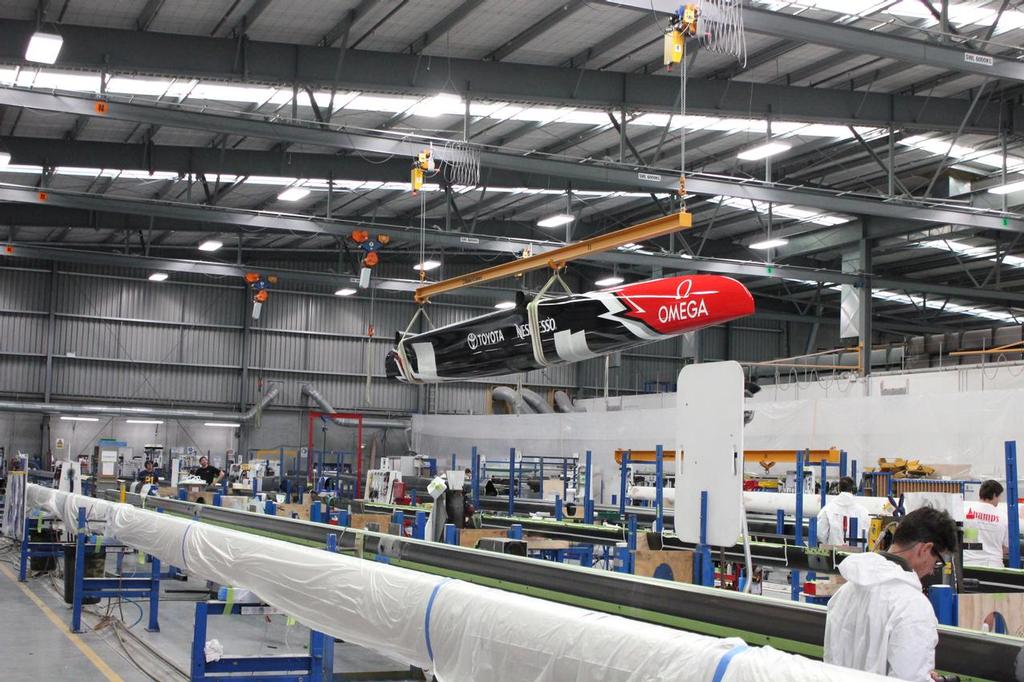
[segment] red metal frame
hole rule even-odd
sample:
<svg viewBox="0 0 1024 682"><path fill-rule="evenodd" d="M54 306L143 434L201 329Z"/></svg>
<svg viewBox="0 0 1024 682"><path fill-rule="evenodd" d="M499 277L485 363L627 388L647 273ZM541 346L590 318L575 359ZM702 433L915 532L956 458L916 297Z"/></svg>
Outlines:
<svg viewBox="0 0 1024 682"><path fill-rule="evenodd" d="M363 463L363 414L339 412L329 413L316 411L310 411L308 425L308 480L311 484L313 480L314 423L315 420L325 416L330 419L339 418L352 419L357 421L357 460L355 494L357 499L361 497L361 487Z"/></svg>

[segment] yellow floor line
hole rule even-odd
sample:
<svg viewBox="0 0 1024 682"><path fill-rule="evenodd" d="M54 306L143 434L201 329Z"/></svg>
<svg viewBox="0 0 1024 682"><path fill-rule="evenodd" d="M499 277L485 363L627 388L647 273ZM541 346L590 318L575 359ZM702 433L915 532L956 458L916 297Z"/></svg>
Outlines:
<svg viewBox="0 0 1024 682"><path fill-rule="evenodd" d="M82 653L94 666L102 674L111 682L124 682L123 678L111 669L96 652L85 643L79 635L70 632L68 625L62 621L54 611L49 607L23 583L19 583L16 577L7 567L0 565L0 571L20 588L24 593L44 614Z"/></svg>

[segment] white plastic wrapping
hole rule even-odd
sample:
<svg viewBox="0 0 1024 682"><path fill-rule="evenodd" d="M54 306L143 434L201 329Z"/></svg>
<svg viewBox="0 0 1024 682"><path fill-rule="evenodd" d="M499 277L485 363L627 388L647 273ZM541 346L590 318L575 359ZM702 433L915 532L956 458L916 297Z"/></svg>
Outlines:
<svg viewBox="0 0 1024 682"><path fill-rule="evenodd" d="M796 499L795 493L780 493L744 491L743 496L744 506L748 512L774 514L778 509L782 509L786 515L795 515ZM889 513L893 507L888 502L887 498L877 497L857 496L857 501L864 506L870 515L881 515ZM654 501L656 496L656 488L648 486L634 486L628 489L629 500ZM820 494L805 493L803 501L803 516L808 517L816 516L820 509ZM667 506L674 504L675 492L674 488L664 488L663 497ZM833 500L836 496L828 495L828 501Z"/></svg>
<svg viewBox="0 0 1024 682"><path fill-rule="evenodd" d="M432 669L440 682L459 682L463 680L563 682L711 681L719 668L725 672L722 680L806 681L885 680L878 676L841 669L769 649L745 648L723 663L724 656L742 643L733 639L717 639L671 629L297 545L115 503L29 486L28 503L60 515L73 524L79 506L88 506L90 519L106 519L106 535L188 570L191 575L251 590L266 602L312 628L425 669Z"/></svg>

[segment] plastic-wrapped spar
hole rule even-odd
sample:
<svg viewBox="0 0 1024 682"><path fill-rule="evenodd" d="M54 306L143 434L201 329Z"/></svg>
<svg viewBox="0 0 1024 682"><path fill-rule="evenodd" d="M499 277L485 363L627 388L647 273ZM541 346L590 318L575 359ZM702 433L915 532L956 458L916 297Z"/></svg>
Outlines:
<svg viewBox="0 0 1024 682"><path fill-rule="evenodd" d="M185 569L194 576L245 589L308 626L345 641L377 651L408 664L433 671L435 679L445 682L482 679L491 682L562 682L570 679L603 682L642 682L648 680L747 682L881 682L887 678L832 666L762 647L747 647L737 638L718 639L376 562L276 540L196 521L30 485L27 492L28 502L73 523L79 506L88 507L88 519L106 520L105 534ZM731 599L757 599L723 592L723 605ZM474 551L451 548L471 558ZM577 569L582 580L592 569ZM677 589L702 589L680 584ZM508 561L536 561L509 557Z"/></svg>
<svg viewBox="0 0 1024 682"><path fill-rule="evenodd" d="M744 508L749 512L774 514L780 508L788 515L795 514L796 497L795 493L743 492ZM869 514L877 516L887 514L893 510L887 498L858 496L856 501L865 507ZM633 486L628 489L628 499L635 501L653 501L656 496L656 488L648 486ZM820 509L820 494L805 493L803 503L803 516L808 517L816 516ZM675 496L675 488L664 488L663 495L665 502L670 506L674 506ZM826 500L831 501L837 497L829 494Z"/></svg>
<svg viewBox="0 0 1024 682"><path fill-rule="evenodd" d="M755 306L750 292L735 279L716 275L695 275L652 280L576 295L545 298L528 304L521 297L513 309L495 312L420 334L395 339L397 347L386 358L387 376L411 383L454 381L528 371L552 365L567 364L642 345L753 314Z"/></svg>

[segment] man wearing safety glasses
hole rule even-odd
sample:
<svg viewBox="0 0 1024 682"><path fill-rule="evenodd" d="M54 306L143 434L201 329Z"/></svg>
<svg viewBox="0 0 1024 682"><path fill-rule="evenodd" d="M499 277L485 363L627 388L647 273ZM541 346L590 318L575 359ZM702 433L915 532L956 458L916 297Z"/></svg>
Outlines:
<svg viewBox="0 0 1024 682"><path fill-rule="evenodd" d="M846 582L829 601L825 635L824 660L829 663L915 682L927 682L933 678L935 648L938 642L937 620L928 598L923 594L921 581L949 562L949 554L958 548L958 532L954 520L944 511L923 507L906 515L898 525L889 551L850 555L838 567Z"/></svg>

